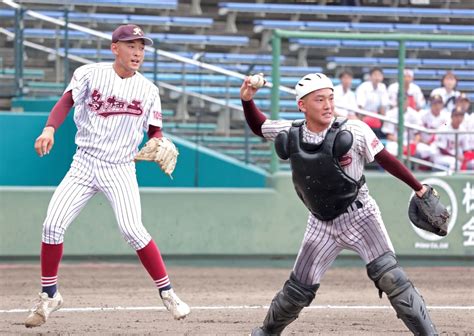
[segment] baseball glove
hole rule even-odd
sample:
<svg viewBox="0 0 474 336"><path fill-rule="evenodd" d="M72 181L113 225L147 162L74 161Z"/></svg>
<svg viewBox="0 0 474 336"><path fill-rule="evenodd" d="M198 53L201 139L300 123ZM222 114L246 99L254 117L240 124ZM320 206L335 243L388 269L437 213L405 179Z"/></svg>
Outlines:
<svg viewBox="0 0 474 336"><path fill-rule="evenodd" d="M154 138L149 139L142 149L138 153L135 158L135 161L152 161L156 162L159 166L167 175L171 176L172 172L174 171L179 153L177 149L173 143L168 139L164 137L158 138L152 137Z"/></svg>
<svg viewBox="0 0 474 336"><path fill-rule="evenodd" d="M432 186L426 185L427 190L421 198L415 195L411 198L408 211L409 218L414 225L422 229L433 233L440 236L446 236L448 232L447 231L448 222L450 215L444 205L440 202L438 193L436 191Z"/></svg>

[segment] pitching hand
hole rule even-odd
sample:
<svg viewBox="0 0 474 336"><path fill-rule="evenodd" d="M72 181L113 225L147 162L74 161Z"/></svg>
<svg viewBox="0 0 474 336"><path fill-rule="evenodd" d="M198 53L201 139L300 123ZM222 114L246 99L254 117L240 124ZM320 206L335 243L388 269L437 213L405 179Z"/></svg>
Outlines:
<svg viewBox="0 0 474 336"><path fill-rule="evenodd" d="M40 157L49 154L54 144L54 134L55 130L54 128L49 126L44 128L42 133L36 140L34 146L35 150Z"/></svg>
<svg viewBox="0 0 474 336"><path fill-rule="evenodd" d="M240 98L245 101L247 101L252 100L258 89L252 86L250 82L250 78L251 77L247 76L242 84L240 91Z"/></svg>

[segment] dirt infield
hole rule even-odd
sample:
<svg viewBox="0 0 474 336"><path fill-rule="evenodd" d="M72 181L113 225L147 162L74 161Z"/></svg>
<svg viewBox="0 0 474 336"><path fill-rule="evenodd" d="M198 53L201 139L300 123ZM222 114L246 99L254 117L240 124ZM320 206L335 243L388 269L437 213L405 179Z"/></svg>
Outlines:
<svg viewBox="0 0 474 336"><path fill-rule="evenodd" d="M34 329L26 329L23 325L27 310L34 304L39 282L39 265L0 265L1 294L0 311L0 335L182 335L245 335L263 320L267 305L289 275L289 269L267 268L169 267L169 273L177 293L192 306L193 312L185 321L174 321L163 308L157 292L145 271L138 264L101 263L89 264L63 264L60 273L60 289L65 301L64 309L54 313L44 326ZM378 299L377 291L366 275L364 268L331 268L324 277L312 307L304 310L299 319L287 328L285 335L379 335L390 336L409 335L401 321L397 319L386 298ZM422 293L430 309L431 315L441 335L474 335L474 268L462 267L407 268L408 275Z"/></svg>

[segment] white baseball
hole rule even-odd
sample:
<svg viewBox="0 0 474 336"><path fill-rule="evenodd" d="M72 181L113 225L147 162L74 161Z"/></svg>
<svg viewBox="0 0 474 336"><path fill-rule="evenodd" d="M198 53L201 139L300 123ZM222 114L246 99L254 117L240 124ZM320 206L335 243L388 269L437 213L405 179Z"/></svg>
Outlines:
<svg viewBox="0 0 474 336"><path fill-rule="evenodd" d="M257 89L260 88L265 85L265 81L266 82L264 78L261 74L258 74L250 76L250 83L252 86L253 87Z"/></svg>

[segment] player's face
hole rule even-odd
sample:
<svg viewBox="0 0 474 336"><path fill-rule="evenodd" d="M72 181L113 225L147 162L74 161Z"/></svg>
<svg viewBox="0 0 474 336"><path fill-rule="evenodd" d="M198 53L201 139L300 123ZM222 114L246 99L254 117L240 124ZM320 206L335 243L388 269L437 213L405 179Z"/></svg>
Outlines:
<svg viewBox="0 0 474 336"><path fill-rule="evenodd" d="M308 127L311 131L319 132L327 128L330 124L334 116L334 97L333 90L328 88L317 90L310 93L298 101L298 106L301 111L305 113L305 115Z"/></svg>
<svg viewBox="0 0 474 336"><path fill-rule="evenodd" d="M143 62L144 58L145 48L144 42L141 38L136 40L128 41L121 41L112 44L111 49L116 57L115 62L116 66L122 71L133 74L138 70Z"/></svg>

